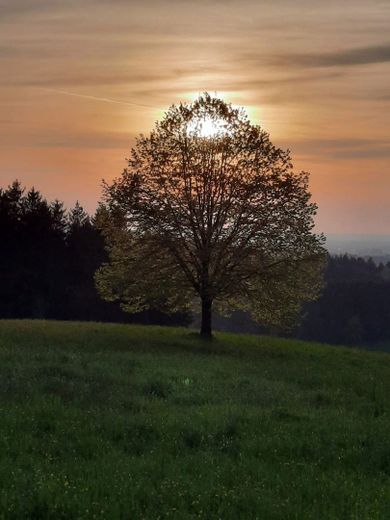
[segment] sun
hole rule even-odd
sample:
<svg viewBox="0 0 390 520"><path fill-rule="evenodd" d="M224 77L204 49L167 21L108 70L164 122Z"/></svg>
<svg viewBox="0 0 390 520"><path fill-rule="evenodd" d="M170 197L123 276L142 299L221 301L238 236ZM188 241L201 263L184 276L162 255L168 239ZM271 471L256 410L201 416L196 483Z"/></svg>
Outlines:
<svg viewBox="0 0 390 520"><path fill-rule="evenodd" d="M195 118L188 124L187 129L187 133L190 135L196 136L204 138L209 138L219 136L226 135L228 132L225 121L221 119L216 119L209 116L207 116L200 118Z"/></svg>

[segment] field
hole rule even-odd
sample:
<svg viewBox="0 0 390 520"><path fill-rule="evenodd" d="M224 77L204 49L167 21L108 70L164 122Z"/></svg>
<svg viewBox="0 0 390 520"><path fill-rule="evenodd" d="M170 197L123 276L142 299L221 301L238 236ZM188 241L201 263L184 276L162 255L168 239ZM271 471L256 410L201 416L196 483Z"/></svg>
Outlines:
<svg viewBox="0 0 390 520"><path fill-rule="evenodd" d="M101 518L114 519L281 519L390 519L390 355L265 337L219 334L213 342L203 342L194 334L184 329L99 324L32 321L0 321L0 518L57 519Z"/></svg>

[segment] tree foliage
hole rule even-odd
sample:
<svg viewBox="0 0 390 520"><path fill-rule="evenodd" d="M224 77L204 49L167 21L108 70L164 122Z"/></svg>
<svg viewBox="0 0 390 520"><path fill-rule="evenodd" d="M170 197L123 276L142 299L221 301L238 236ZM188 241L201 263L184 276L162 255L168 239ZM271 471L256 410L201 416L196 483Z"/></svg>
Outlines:
<svg viewBox="0 0 390 520"><path fill-rule="evenodd" d="M321 282L320 273L324 258L323 237L313 233L313 219L317 206L310 201L307 172L294 173L289 152L273 146L266 131L250 123L243 109L237 109L217 98L204 94L191 104L173 105L148 136L140 136L131 152L127 169L110 185L106 185L104 201L99 212L99 221L107 242L110 260L96 274L97 285L104 298L121 300L128 310L135 311L154 305L164 308L181 309L192 305L195 296L200 298L202 310L202 334L211 335L211 310L214 303L222 312L237 308L248 310L255 319L264 323L278 325L289 322L296 316L302 302L317 297Z"/></svg>

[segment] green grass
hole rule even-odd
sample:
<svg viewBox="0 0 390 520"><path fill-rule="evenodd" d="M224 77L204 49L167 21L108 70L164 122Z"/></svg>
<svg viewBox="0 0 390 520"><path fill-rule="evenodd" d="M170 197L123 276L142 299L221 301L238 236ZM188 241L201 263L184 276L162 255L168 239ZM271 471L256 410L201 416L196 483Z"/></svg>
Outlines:
<svg viewBox="0 0 390 520"><path fill-rule="evenodd" d="M214 342L204 342L184 329L99 324L32 321L0 321L0 518L57 519L103 518L112 519L265 519L390 519L390 355L263 337L218 334Z"/></svg>

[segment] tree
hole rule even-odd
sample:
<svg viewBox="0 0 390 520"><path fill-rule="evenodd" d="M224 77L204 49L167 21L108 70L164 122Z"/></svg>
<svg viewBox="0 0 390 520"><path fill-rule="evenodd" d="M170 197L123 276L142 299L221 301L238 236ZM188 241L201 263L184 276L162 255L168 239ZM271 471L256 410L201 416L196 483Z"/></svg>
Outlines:
<svg viewBox="0 0 390 520"><path fill-rule="evenodd" d="M81 228L90 226L90 218L82 206L76 201L75 207L70 210L68 219L69 221L69 230L71 231L75 229L79 230Z"/></svg>
<svg viewBox="0 0 390 520"><path fill-rule="evenodd" d="M307 173L294 173L289 152L275 147L264 130L250 123L245 112L205 93L192 104L173 105L148 136L141 135L137 140L123 174L110 185L105 184L103 201L99 210L99 224L105 236L110 259L96 274L97 287L104 298L121 301L124 308L133 312L152 306L176 310L189 307L197 295L201 304L201 335L210 338L212 331L212 309L215 304L220 311L247 309L257 321L273 325L290 322L295 318L302 302L317 297L320 286L320 272L324 257L323 236L312 233L316 205L310 202Z"/></svg>

